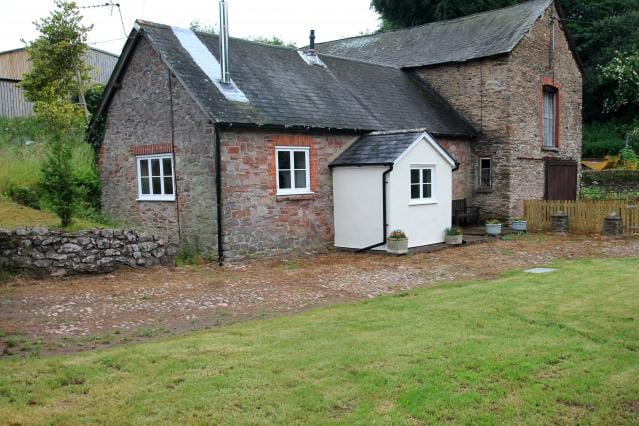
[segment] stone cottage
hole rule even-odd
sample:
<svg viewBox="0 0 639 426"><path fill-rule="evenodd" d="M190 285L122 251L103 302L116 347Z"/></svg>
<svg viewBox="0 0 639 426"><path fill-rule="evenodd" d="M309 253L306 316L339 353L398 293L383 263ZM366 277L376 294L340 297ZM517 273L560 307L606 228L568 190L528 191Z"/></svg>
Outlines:
<svg viewBox="0 0 639 426"><path fill-rule="evenodd" d="M106 130L100 154L103 212L167 236L177 242L197 241L203 249L222 258L236 258L326 247L335 241L333 172L337 167L393 166L403 154L389 160L388 152L423 142L422 154L405 174L407 205L420 205L425 216L449 214L450 209L427 212L425 205L465 198L469 204L479 206L483 216L509 217L522 214L524 199L576 197L581 140L581 70L555 4L549 0L536 0L508 8L402 30L321 43L297 50L218 36L138 20L127 41L96 115L107 114ZM389 233L386 211L398 198L386 195L387 180L380 180L379 191L365 196L384 197L377 213L386 219L379 226L380 239ZM453 160L449 189L437 187L436 170L427 171L435 160L444 164ZM344 162L354 150L363 163ZM353 204L364 194L352 193Z"/></svg>

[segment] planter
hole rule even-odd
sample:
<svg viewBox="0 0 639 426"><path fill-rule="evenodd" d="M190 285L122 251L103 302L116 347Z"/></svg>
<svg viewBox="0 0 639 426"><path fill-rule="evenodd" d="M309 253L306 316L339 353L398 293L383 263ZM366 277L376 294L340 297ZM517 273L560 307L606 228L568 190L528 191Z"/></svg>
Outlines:
<svg viewBox="0 0 639 426"><path fill-rule="evenodd" d="M463 242L463 235L459 234L461 235L446 235L445 238L445 243L451 245L461 245Z"/></svg>
<svg viewBox="0 0 639 426"><path fill-rule="evenodd" d="M406 254L408 251L408 238L397 239L393 238L388 238L387 243L387 252L393 254Z"/></svg>
<svg viewBox="0 0 639 426"><path fill-rule="evenodd" d="M626 161L624 164L627 169L630 170L637 170L638 163L636 162L632 162Z"/></svg>
<svg viewBox="0 0 639 426"><path fill-rule="evenodd" d="M511 226L512 230L519 232L526 232L527 230L527 221L512 221Z"/></svg>
<svg viewBox="0 0 639 426"><path fill-rule="evenodd" d="M502 228L502 224L500 223L498 224L486 224L486 233L489 235L500 235L501 233Z"/></svg>

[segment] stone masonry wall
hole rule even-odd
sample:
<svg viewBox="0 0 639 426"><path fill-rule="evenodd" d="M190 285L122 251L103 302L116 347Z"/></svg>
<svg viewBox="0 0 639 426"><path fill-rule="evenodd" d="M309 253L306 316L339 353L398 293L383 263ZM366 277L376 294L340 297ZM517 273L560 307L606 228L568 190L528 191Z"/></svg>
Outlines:
<svg viewBox="0 0 639 426"><path fill-rule="evenodd" d="M324 249L334 241L332 174L327 165L357 137L342 135L312 135L262 131L237 130L221 132L223 207L223 221L224 257L233 259L277 254L300 250L311 250ZM313 194L281 196L276 195L275 146L304 146L310 148L311 176L311 187Z"/></svg>
<svg viewBox="0 0 639 426"><path fill-rule="evenodd" d="M481 207L483 216L511 217L523 214L523 199L540 199L544 197L545 186L544 159L549 158L579 160L581 151L581 76L559 23L555 21L555 47L550 67L551 32L549 24L551 9L550 7L510 55L471 61L461 64L447 64L419 69L420 74L454 106L481 131L480 141L472 144L471 164L469 177L473 188L472 203ZM553 79L559 87L560 111L560 138L558 151L544 151L541 146L540 125L540 106L543 77ZM478 165L480 157L490 157L493 161L493 187L488 191L478 188Z"/></svg>
<svg viewBox="0 0 639 426"><path fill-rule="evenodd" d="M458 169L452 173L453 181L453 199L461 199L465 198L469 200L472 198L473 186L470 175L471 163L471 144L476 143L465 139L460 139L442 138L436 137L436 141L459 163Z"/></svg>
<svg viewBox="0 0 639 426"><path fill-rule="evenodd" d="M121 87L113 97L107 119L106 130L99 161L102 184L103 213L132 225L166 237L177 245L179 235L183 239L193 239L197 236L204 252L215 253L217 244L214 145L214 127L177 80L173 76L169 82L169 71L145 39L141 39L132 57L121 83ZM138 201L136 154L149 153L159 154L174 151L177 201Z"/></svg>
<svg viewBox="0 0 639 426"><path fill-rule="evenodd" d="M469 160L469 167L466 172L467 186L467 197L472 205L480 206L483 216L508 216L510 178L511 172L510 161L511 155L510 138L511 94L508 56L498 58L482 59L460 64L447 64L419 69L419 73L476 127L481 133L480 140L470 142L471 153ZM491 190L478 189L478 163L480 157L491 157L493 166L493 185Z"/></svg>
<svg viewBox="0 0 639 426"><path fill-rule="evenodd" d="M551 16L557 17L558 13L553 7L547 10L511 54L511 69L513 96L517 101L512 104L512 122L513 168L511 182L511 190L510 209L516 217L523 215L523 201L527 199L543 199L545 192L545 159L572 160L578 163L581 157L581 136L582 79L580 71L573 57L567 40L558 20L554 20L551 28ZM559 128L558 147L554 149L543 148L541 132L542 100L543 84L550 84L557 87L559 100ZM554 28L554 48L551 51L553 26Z"/></svg>
<svg viewBox="0 0 639 426"><path fill-rule="evenodd" d="M101 229L68 233L40 228L19 228L12 231L0 230L0 269L5 268L12 270L24 271L38 275L61 276L82 273L98 273L109 272L119 266L126 266L135 268L165 264L171 264L177 248L169 245L166 239L132 231Z"/></svg>

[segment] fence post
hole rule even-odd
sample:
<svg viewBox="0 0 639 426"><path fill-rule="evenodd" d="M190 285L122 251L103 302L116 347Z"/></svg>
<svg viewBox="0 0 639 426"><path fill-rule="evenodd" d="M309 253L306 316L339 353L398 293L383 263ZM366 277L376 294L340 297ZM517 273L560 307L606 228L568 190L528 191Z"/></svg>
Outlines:
<svg viewBox="0 0 639 426"><path fill-rule="evenodd" d="M622 218L615 213L610 213L605 219L604 217L603 232L602 230L603 235L607 235L614 236L623 234L623 229Z"/></svg>
<svg viewBox="0 0 639 426"><path fill-rule="evenodd" d="M569 224L568 215L562 211L560 211L551 215L551 228L552 232L559 233L567 233L569 229Z"/></svg>

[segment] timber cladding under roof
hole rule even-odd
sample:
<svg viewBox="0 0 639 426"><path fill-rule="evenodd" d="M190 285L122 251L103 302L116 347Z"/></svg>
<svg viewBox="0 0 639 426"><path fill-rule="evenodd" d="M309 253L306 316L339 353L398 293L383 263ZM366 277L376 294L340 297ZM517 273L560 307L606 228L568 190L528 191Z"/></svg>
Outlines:
<svg viewBox="0 0 639 426"><path fill-rule="evenodd" d="M473 59L494 56L511 52L552 2L552 0L534 0L508 7L445 21L441 21L404 29L326 42L316 44L316 49L320 52L337 56L351 58L394 67L405 68L456 62L463 62Z"/></svg>
<svg viewBox="0 0 639 426"><path fill-rule="evenodd" d="M320 56L326 67L307 64L295 49L267 45L234 38L229 40L231 78L250 102L234 102L224 96L179 41L170 26L138 21L114 75L109 84L101 108L108 107L109 100L122 74L126 73L127 55L135 54L135 44L139 36L145 37L199 105L215 122L223 124L360 131L384 130L410 128L425 128L432 134L467 137L474 137L478 132L464 119L435 91L426 83L410 73L393 68L324 55ZM219 58L218 36L197 32L198 37L215 58Z"/></svg>
<svg viewBox="0 0 639 426"><path fill-rule="evenodd" d="M0 52L0 79L22 80L24 73L31 70L31 65L29 61L28 54L25 48L21 48ZM92 68L90 72L92 81L97 83L106 84L118 60L118 56L108 52L98 49L89 47L86 62Z"/></svg>

